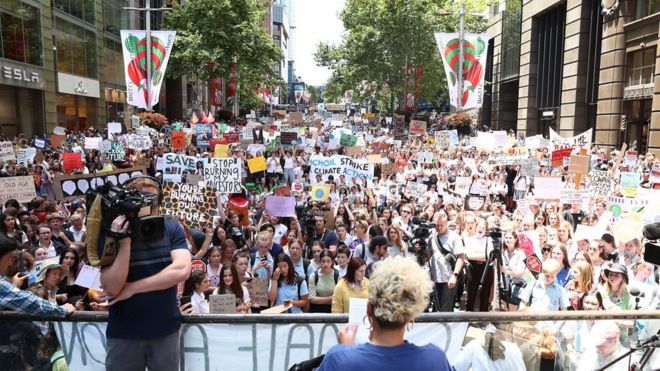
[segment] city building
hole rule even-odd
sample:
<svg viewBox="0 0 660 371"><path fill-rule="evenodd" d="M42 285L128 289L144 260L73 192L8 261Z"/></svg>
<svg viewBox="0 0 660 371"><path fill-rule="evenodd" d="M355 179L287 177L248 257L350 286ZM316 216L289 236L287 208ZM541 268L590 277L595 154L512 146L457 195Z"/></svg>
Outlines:
<svg viewBox="0 0 660 371"><path fill-rule="evenodd" d="M492 38L493 54L491 75L487 77L492 84L490 123L492 127L506 130L513 129L531 136L540 133L547 135L550 127L565 137L571 137L593 127L593 140L596 144L619 148L624 143L640 152L652 151L660 155L660 51L657 45L660 25L660 2L651 0L506 0L501 3L504 9L494 9L488 33Z"/></svg>

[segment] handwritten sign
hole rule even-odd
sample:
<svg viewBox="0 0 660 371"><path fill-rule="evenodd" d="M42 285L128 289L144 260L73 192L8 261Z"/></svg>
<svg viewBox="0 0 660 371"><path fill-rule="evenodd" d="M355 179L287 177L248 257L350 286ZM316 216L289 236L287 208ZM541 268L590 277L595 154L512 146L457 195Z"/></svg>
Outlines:
<svg viewBox="0 0 660 371"><path fill-rule="evenodd" d="M357 138L356 136L344 133L341 133L340 140L340 145L343 147L353 147L355 146L357 142Z"/></svg>
<svg viewBox="0 0 660 371"><path fill-rule="evenodd" d="M4 142L0 142L0 161L5 161L16 160L16 158L13 147L12 142L8 141L2 141Z"/></svg>
<svg viewBox="0 0 660 371"><path fill-rule="evenodd" d="M397 172L397 167L396 163L389 163L387 164L382 164L381 167L381 172L385 178L386 175L387 176L388 176Z"/></svg>
<svg viewBox="0 0 660 371"><path fill-rule="evenodd" d="M557 150L552 152L551 157L551 165L554 167L562 167L563 165L564 158L568 157L571 155L572 149L568 148L567 149L563 149Z"/></svg>
<svg viewBox="0 0 660 371"><path fill-rule="evenodd" d="M31 176L17 176L15 177L10 177L0 178L0 203L3 204L10 199L15 199L22 203L29 202L36 197L36 194L34 180Z"/></svg>
<svg viewBox="0 0 660 371"><path fill-rule="evenodd" d="M373 155L368 155L367 158L367 163L372 164L380 164L381 162L381 155L379 154L375 154Z"/></svg>
<svg viewBox="0 0 660 371"><path fill-rule="evenodd" d="M268 196L267 196L266 195L265 204L265 208L269 216L284 217L290 217L295 216L295 210L296 202L295 197Z"/></svg>
<svg viewBox="0 0 660 371"><path fill-rule="evenodd" d="M25 166L27 166L29 162L34 160L37 152L36 148L22 148L16 150L16 159L18 164Z"/></svg>
<svg viewBox="0 0 660 371"><path fill-rule="evenodd" d="M110 161L125 161L125 149L123 143L119 142L120 141L115 141L111 143L110 151L108 153L108 157Z"/></svg>
<svg viewBox="0 0 660 371"><path fill-rule="evenodd" d="M101 269L84 264L83 264L77 277L75 281L75 285L94 290L99 291L103 291L100 282Z"/></svg>
<svg viewBox="0 0 660 371"><path fill-rule="evenodd" d="M432 163L433 155L433 153L428 151L417 152L417 159L419 163L424 164L428 164Z"/></svg>
<svg viewBox="0 0 660 371"><path fill-rule="evenodd" d="M290 145L298 140L298 132L296 131L282 131L280 135L281 137L281 143L284 145Z"/></svg>
<svg viewBox="0 0 660 371"><path fill-rule="evenodd" d="M227 144L216 144L215 146L214 153L214 157L217 158L226 158L228 157L229 147Z"/></svg>
<svg viewBox="0 0 660 371"><path fill-rule="evenodd" d="M561 177L536 177L534 181L535 182L534 191L534 195L537 200L560 200L560 192L563 186L562 179Z"/></svg>
<svg viewBox="0 0 660 371"><path fill-rule="evenodd" d="M163 188L163 197L160 206L160 210L161 214L175 216L183 223L192 228L203 228L212 225L213 218L217 204L217 200L214 189L202 187L196 184L183 184L171 182L166 182Z"/></svg>
<svg viewBox="0 0 660 371"><path fill-rule="evenodd" d="M640 180L640 174L638 173L623 172L620 174L620 178L621 190L625 197L636 197L638 191Z"/></svg>
<svg viewBox="0 0 660 371"><path fill-rule="evenodd" d="M220 295L209 295L209 312L213 314L229 314L236 313L236 296L233 294L224 294Z"/></svg>
<svg viewBox="0 0 660 371"><path fill-rule="evenodd" d="M250 298L251 303L256 306L263 307L268 306L268 297L267 293L269 281L269 278L265 277L254 277L248 286L248 291Z"/></svg>
<svg viewBox="0 0 660 371"><path fill-rule="evenodd" d="M568 172L578 174L584 174L588 173L589 169L590 160L590 156L576 155L571 155L569 165Z"/></svg>
<svg viewBox="0 0 660 371"><path fill-rule="evenodd" d="M410 122L409 131L411 135L426 135L427 128L427 124L425 121L415 120L411 120Z"/></svg>
<svg viewBox="0 0 660 371"><path fill-rule="evenodd" d="M171 133L171 136L172 148L176 150L182 149L186 147L186 143L185 134L183 131L176 131Z"/></svg>
<svg viewBox="0 0 660 371"><path fill-rule="evenodd" d="M583 190L585 189L579 190L572 189L568 190L560 190L560 203L565 204L585 204L589 202L590 194L589 190Z"/></svg>
<svg viewBox="0 0 660 371"><path fill-rule="evenodd" d="M114 134L123 132L122 131L122 127L121 123L117 122L109 122L108 125L108 132Z"/></svg>
<svg viewBox="0 0 660 371"><path fill-rule="evenodd" d="M100 137L85 137L84 148L87 149L93 150L95 149L99 149L102 138Z"/></svg>
<svg viewBox="0 0 660 371"><path fill-rule="evenodd" d="M215 189L222 193L236 193L241 191L241 177L242 165L237 158L213 158L204 163L204 170L203 168L205 186Z"/></svg>
<svg viewBox="0 0 660 371"><path fill-rule="evenodd" d="M589 174L589 190L591 194L595 197L606 197L611 193L612 178L611 174L607 171L593 170Z"/></svg>
<svg viewBox="0 0 660 371"><path fill-rule="evenodd" d="M80 153L76 152L71 153L62 153L63 163L63 167L65 171L71 171L81 169L83 168L82 158Z"/></svg>

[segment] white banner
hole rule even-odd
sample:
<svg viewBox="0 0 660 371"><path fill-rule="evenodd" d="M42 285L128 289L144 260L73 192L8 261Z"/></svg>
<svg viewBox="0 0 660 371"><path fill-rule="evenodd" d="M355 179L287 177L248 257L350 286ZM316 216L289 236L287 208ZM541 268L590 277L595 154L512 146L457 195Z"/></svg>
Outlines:
<svg viewBox="0 0 660 371"><path fill-rule="evenodd" d="M147 89L146 38L146 31L140 30L121 30L121 35L124 63L125 76L127 89L127 103L140 108L147 108L147 90L150 90L150 108L158 103L161 86L164 80L164 76L176 33L175 31L151 31L151 68L150 89Z"/></svg>
<svg viewBox="0 0 660 371"><path fill-rule="evenodd" d="M463 41L463 52L464 58L462 72L463 70L463 84L461 109L468 109L479 108L483 105L485 70L487 61L488 47L487 47L489 36L484 34L465 34ZM458 104L458 90L459 50L460 40L457 33L435 33L435 37L445 70L450 98L450 104L456 108Z"/></svg>
<svg viewBox="0 0 660 371"><path fill-rule="evenodd" d="M592 133L593 129L589 129L586 131L580 134L570 138L563 138L551 128L549 128L550 140L556 144L565 145L577 146L578 145L586 145L591 143Z"/></svg>
<svg viewBox="0 0 660 371"><path fill-rule="evenodd" d="M212 369L235 370L287 370L294 364L324 354L337 343L336 336L344 323L310 324L290 323L292 324L198 324L184 325L181 330L182 370L208 370ZM106 343L105 332L107 323L101 322L93 323L77 322L57 322L55 328L70 370L105 370ZM467 330L467 323L415 323L411 331L406 333L405 338L410 342L420 346L431 343L443 349L450 363L456 362Z"/></svg>
<svg viewBox="0 0 660 371"><path fill-rule="evenodd" d="M334 179L338 179L340 175L344 175L347 180L352 180L353 176L357 181L364 177L370 184L373 180L374 168L373 164L366 163L366 160L354 160L347 156L335 155L330 157L320 156L311 156L311 163L310 178L315 179L316 175L322 175L322 179L326 180L328 176L333 175Z"/></svg>

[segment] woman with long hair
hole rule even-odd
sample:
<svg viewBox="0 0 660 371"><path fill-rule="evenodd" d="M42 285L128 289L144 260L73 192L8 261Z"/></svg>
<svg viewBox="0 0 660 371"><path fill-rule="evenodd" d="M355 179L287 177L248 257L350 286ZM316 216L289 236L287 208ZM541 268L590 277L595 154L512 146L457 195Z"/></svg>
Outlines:
<svg viewBox="0 0 660 371"><path fill-rule="evenodd" d="M206 272L209 279L210 287L214 288L218 286L221 279L220 272L222 265L221 261L221 257L222 253L220 248L216 246L212 246L209 250L207 254Z"/></svg>
<svg viewBox="0 0 660 371"><path fill-rule="evenodd" d="M217 288L213 292L214 295L219 294L233 294L236 298L236 311L239 313L250 313L250 296L247 287L241 284L241 279L237 269L233 264L226 264L228 265L223 265L220 271L221 278L220 283Z"/></svg>
<svg viewBox="0 0 660 371"><path fill-rule="evenodd" d="M339 272L333 268L334 261L334 257L331 251L327 250L323 250L319 255L320 265L319 269L313 273L309 279L309 313L331 313L333 292L339 278Z"/></svg>
<svg viewBox="0 0 660 371"><path fill-rule="evenodd" d="M526 256L522 250L520 250L517 235L514 231L507 231L503 236L504 248L502 252L502 261L503 265L502 270L508 280L510 291L510 297L507 301L509 305L509 311L515 311L520 301L519 294L525 286L524 274L526 269L525 260Z"/></svg>
<svg viewBox="0 0 660 371"><path fill-rule="evenodd" d="M583 303L584 296L593 288L593 269L591 265L585 261L575 261L571 270L572 279L566 286L567 294L571 305L568 310L584 310Z"/></svg>
<svg viewBox="0 0 660 371"><path fill-rule="evenodd" d="M559 228L560 223L561 219L557 213L553 211L554 212L548 212L547 217L547 226L556 230Z"/></svg>
<svg viewBox="0 0 660 371"><path fill-rule="evenodd" d="M607 277L605 284L600 286L598 290L602 297L603 307L607 310L615 308L626 310L633 310L635 307L635 303L627 289L628 279L628 271L625 265L617 263L615 263L604 269L605 276Z"/></svg>
<svg viewBox="0 0 660 371"><path fill-rule="evenodd" d="M547 218L545 213L543 211L539 211L535 216L534 219L535 225L535 229L539 227L545 226Z"/></svg>
<svg viewBox="0 0 660 371"><path fill-rule="evenodd" d="M559 272L556 277L557 283L561 286L565 286L568 281L570 277L570 264L568 258L568 256L565 245L560 244L553 247L551 253L551 258L555 260L560 264L561 268Z"/></svg>
<svg viewBox="0 0 660 371"><path fill-rule="evenodd" d="M292 261L290 257L284 253L280 253L276 260L276 267L271 277L269 292L269 300L276 306L284 304L287 308L289 313L303 313L303 309L307 307L308 301L308 290L307 283L303 280L299 278L296 272Z"/></svg>
<svg viewBox="0 0 660 371"><path fill-rule="evenodd" d="M229 239L226 240L221 243L221 263L223 266L226 265L231 264L231 263L233 256L237 250L237 247L233 240Z"/></svg>
<svg viewBox="0 0 660 371"><path fill-rule="evenodd" d="M388 252L389 256L396 256L400 255L406 257L408 256L408 252L406 243L402 239L400 230L396 226L391 226L385 230L387 230L387 235L386 235L388 242Z"/></svg>
<svg viewBox="0 0 660 371"><path fill-rule="evenodd" d="M346 274L338 283L333 291L332 308L332 313L349 313L349 302L351 297L356 298L368 298L368 293L369 279L365 278L367 266L365 262L360 258L355 257L350 259L347 268Z"/></svg>
<svg viewBox="0 0 660 371"><path fill-rule="evenodd" d="M488 228L486 220L478 219L474 236L468 238L465 243L465 255L470 264L470 276L467 286L467 294L466 311L474 311L477 300L479 301L478 311L485 312L489 310L490 301L489 299L493 286L494 274L492 268L487 265L487 259L490 253L493 249L493 242L486 234ZM481 291L477 290L485 271L485 279Z"/></svg>
<svg viewBox="0 0 660 371"><path fill-rule="evenodd" d="M11 215L6 212L0 214L0 234L13 239L20 245L24 244L27 239L23 232L17 225L15 216Z"/></svg>
<svg viewBox="0 0 660 371"><path fill-rule="evenodd" d="M81 260L77 249L73 248L67 248L64 254L60 256L60 263L68 268L68 273L65 279L62 280L58 285L58 293L67 295L67 303L74 304L84 296L87 290L84 288L75 284L81 265L80 267Z"/></svg>
<svg viewBox="0 0 660 371"><path fill-rule="evenodd" d="M372 281L368 290L367 319L370 328L369 343L350 346L337 345L326 354L318 371L349 370L359 370L366 369L381 370L404 369L408 371L428 370L449 371L451 367L443 351L434 345L417 346L408 342L404 338L406 326L414 321L415 317L426 308L433 285L427 273L412 260L397 256L383 261L376 265L372 274ZM357 326L352 324L346 326L338 335L338 344L354 345ZM362 266L358 260L348 266Z"/></svg>
<svg viewBox="0 0 660 371"><path fill-rule="evenodd" d="M564 245L566 250L568 253L568 258L570 262L577 251L577 247L573 240L573 228L571 223L566 221L562 221L559 226L557 230L558 239L559 243Z"/></svg>
<svg viewBox="0 0 660 371"><path fill-rule="evenodd" d="M192 296L190 301L192 309L192 313L200 313L202 314L209 313L209 304L205 296L205 292L209 287L209 280L205 272L201 270L196 270L191 272L191 274L184 284L183 296Z"/></svg>
<svg viewBox="0 0 660 371"><path fill-rule="evenodd" d="M221 246L221 243L227 239L227 235L225 230L221 225L217 225L214 229L212 238L211 243L212 246L216 246L217 247Z"/></svg>

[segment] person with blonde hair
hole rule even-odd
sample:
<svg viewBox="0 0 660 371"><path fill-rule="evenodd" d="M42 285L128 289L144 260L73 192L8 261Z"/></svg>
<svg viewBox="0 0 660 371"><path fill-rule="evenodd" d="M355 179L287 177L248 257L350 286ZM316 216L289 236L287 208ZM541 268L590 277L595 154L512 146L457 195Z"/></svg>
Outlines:
<svg viewBox="0 0 660 371"><path fill-rule="evenodd" d="M577 310L583 310L583 300L585 296L593 288L593 278L594 278L592 265L585 261L576 261L571 268L572 279L565 287L568 292L568 298L571 305L568 309Z"/></svg>
<svg viewBox="0 0 660 371"><path fill-rule="evenodd" d="M403 340L407 324L414 322L414 318L427 307L433 284L428 275L414 260L398 256L385 259L375 266L368 289L367 319L370 327L369 343L354 345L357 328L356 324L348 324L338 335L338 344L327 352L318 370L322 371L339 370L346 371L370 369L377 370L399 370L404 368L408 371L427 370L447 371L452 369L443 351L434 344L419 346Z"/></svg>
<svg viewBox="0 0 660 371"><path fill-rule="evenodd" d="M518 310L546 311L566 310L570 304L564 288L557 283L556 278L557 274L560 270L560 263L553 259L548 259L542 263L542 273L536 281L526 286L520 296L521 302Z"/></svg>

